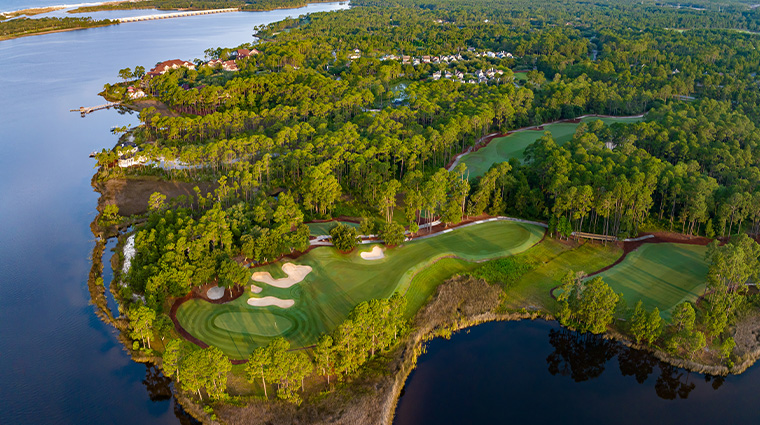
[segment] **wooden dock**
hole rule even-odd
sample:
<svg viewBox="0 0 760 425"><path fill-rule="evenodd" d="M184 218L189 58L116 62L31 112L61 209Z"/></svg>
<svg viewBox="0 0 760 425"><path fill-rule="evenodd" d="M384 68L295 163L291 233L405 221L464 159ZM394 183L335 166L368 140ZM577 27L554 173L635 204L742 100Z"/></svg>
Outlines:
<svg viewBox="0 0 760 425"><path fill-rule="evenodd" d="M599 240L607 242L612 242L617 241L617 237L609 235L604 235L596 234L581 232L573 232L572 235L581 238L589 239L594 240Z"/></svg>
<svg viewBox="0 0 760 425"><path fill-rule="evenodd" d="M162 14L148 15L132 17L120 18L118 19L119 23L127 23L145 21L167 19L186 17L190 16L205 15L223 13L238 12L239 8L227 8L223 9L216 9L206 10L188 11L172 13Z"/></svg>
<svg viewBox="0 0 760 425"><path fill-rule="evenodd" d="M120 102L110 102L105 104L96 106L88 107L83 106L78 109L71 109L70 112L79 112L83 116L97 110L106 109L116 106L120 105Z"/></svg>

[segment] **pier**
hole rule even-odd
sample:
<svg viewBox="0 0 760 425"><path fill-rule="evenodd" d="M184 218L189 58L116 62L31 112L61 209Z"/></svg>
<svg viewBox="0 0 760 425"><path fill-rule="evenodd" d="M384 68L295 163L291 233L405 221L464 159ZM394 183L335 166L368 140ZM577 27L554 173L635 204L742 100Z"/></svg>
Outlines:
<svg viewBox="0 0 760 425"><path fill-rule="evenodd" d="M146 15L142 16L121 18L117 19L120 23L125 23L145 21L165 19L178 18L190 16L214 14L236 12L240 10L237 8L226 8L224 9L216 9L206 10L188 11L164 14Z"/></svg>
<svg viewBox="0 0 760 425"><path fill-rule="evenodd" d="M87 107L83 106L78 109L71 109L70 112L79 112L83 116L88 114L97 110L106 109L116 106L120 105L120 102L111 102L97 106Z"/></svg>

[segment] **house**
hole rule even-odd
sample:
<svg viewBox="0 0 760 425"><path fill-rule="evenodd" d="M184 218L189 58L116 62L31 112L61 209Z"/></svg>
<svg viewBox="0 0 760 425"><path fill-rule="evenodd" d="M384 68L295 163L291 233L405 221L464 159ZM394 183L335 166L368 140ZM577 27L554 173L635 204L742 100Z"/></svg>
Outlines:
<svg viewBox="0 0 760 425"><path fill-rule="evenodd" d="M442 74L441 71L437 71L432 74L433 81L434 80L436 81L440 79Z"/></svg>
<svg viewBox="0 0 760 425"><path fill-rule="evenodd" d="M191 62L176 59L162 62L158 64L152 69L148 73L149 76L155 76L163 74L170 70L177 69L183 67L193 70L195 69L195 65Z"/></svg>
<svg viewBox="0 0 760 425"><path fill-rule="evenodd" d="M405 64L409 64L411 60L411 57L407 55L403 55L402 58L402 63Z"/></svg>
<svg viewBox="0 0 760 425"><path fill-rule="evenodd" d="M431 61L431 57L427 55L426 55L422 57L422 62L425 63L430 63Z"/></svg>
<svg viewBox="0 0 760 425"><path fill-rule="evenodd" d="M128 96L131 99L137 99L142 98L146 96L144 92L140 89L136 89L132 86L129 86L127 90Z"/></svg>
<svg viewBox="0 0 760 425"><path fill-rule="evenodd" d="M224 71L235 72L239 70L235 61L233 60L229 60L222 63L222 68Z"/></svg>
<svg viewBox="0 0 760 425"><path fill-rule="evenodd" d="M446 72L444 78L449 79L450 79L454 76L453 75L451 72L447 71Z"/></svg>
<svg viewBox="0 0 760 425"><path fill-rule="evenodd" d="M251 55L251 51L247 49L238 49L229 56L233 57L237 59L240 59L248 57Z"/></svg>
<svg viewBox="0 0 760 425"><path fill-rule="evenodd" d="M463 79L464 75L461 71L457 71L454 75L457 79Z"/></svg>
<svg viewBox="0 0 760 425"><path fill-rule="evenodd" d="M420 60L416 58L415 58L412 63L414 65L412 66L416 66L420 65Z"/></svg>
<svg viewBox="0 0 760 425"><path fill-rule="evenodd" d="M353 53L349 54L348 58L351 60L355 60L360 58L361 57L361 53L359 49L355 49Z"/></svg>

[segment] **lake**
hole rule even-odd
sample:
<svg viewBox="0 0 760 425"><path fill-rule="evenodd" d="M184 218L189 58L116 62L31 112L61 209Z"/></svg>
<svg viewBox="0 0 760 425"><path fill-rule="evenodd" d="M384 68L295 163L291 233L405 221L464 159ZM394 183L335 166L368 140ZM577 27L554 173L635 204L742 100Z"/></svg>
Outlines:
<svg viewBox="0 0 760 425"><path fill-rule="evenodd" d="M456 334L449 340L438 339L431 341L408 380L399 401L394 425L414 425L458 423L479 424L514 423L547 424L738 423L756 423L758 415L754 404L760 391L760 373L756 366L741 375L722 378L692 373L664 364L645 352L630 349L600 337L561 329L556 322L534 321L488 323Z"/></svg>
<svg viewBox="0 0 760 425"><path fill-rule="evenodd" d="M84 118L68 109L105 103L97 94L105 83L117 81L118 69L140 65L150 68L160 60L200 58L208 47L231 46L252 41L253 27L300 14L346 8L336 2L289 10L233 13L145 22L28 37L0 42L0 200L0 375L1 424L101 423L106 424L174 424L179 422L165 383L156 372L132 361L124 352L113 329L99 320L89 299L87 280L94 241L89 226L94 217L98 195L90 185L95 163L88 155L90 151L113 147L117 139L109 131L111 127L138 123L136 115L121 115L113 110L96 112Z"/></svg>

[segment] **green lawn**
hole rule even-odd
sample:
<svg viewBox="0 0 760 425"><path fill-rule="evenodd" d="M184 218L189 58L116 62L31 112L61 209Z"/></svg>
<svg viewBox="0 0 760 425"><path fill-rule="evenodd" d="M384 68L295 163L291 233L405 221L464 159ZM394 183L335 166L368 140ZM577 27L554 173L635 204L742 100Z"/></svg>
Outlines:
<svg viewBox="0 0 760 425"><path fill-rule="evenodd" d="M462 159L470 173L470 178L480 177L494 164L506 161L513 157L522 160L525 148L543 136L545 131L549 131L559 146L572 139L578 124L566 123L559 123L544 126L544 130L540 131L532 130L520 131L504 137L494 139L485 147L473 153L466 155ZM623 119L619 118L596 118L591 117L582 119L583 123L597 120L601 120L607 125L614 123L634 123L642 120L638 118Z"/></svg>
<svg viewBox="0 0 760 425"><path fill-rule="evenodd" d="M615 262L622 254L622 250L612 244L605 245L601 243L586 241L577 246L569 246L554 239L548 239L522 254L530 262L537 264L535 268L521 277L519 281L507 291L507 307L514 308L520 308L526 306L533 306L546 309L552 312L556 310L556 303L552 298L550 293L551 289L561 284L561 279L570 271L591 273Z"/></svg>
<svg viewBox="0 0 760 425"><path fill-rule="evenodd" d="M295 263L309 265L314 269L303 282L286 289L276 288L266 285L258 296L273 296L284 299L295 299L295 306L288 309L249 306L246 301L251 295L249 287L243 296L227 304L219 305L196 299L184 303L177 312L177 318L185 329L204 342L217 346L233 358L245 358L257 346L266 344L278 331L289 340L294 347L307 346L314 343L319 334L330 331L343 321L354 306L365 300L389 296L398 289L409 296L408 316L413 314L432 293L435 287L453 274L465 271L473 265L468 262L517 254L530 248L543 237L544 228L520 223L497 221L454 230L449 233L428 239L411 242L385 252L386 256L383 260L369 261L361 259L359 252L371 250L372 246L364 245L348 255L339 254L333 247L316 248L298 259ZM272 272L282 265L274 264L255 270Z"/></svg>
<svg viewBox="0 0 760 425"><path fill-rule="evenodd" d="M357 223L342 221L330 221L332 222L316 223L306 223L310 230L310 235L312 236L329 235L329 230L333 227L340 223L346 224L353 227L359 227L359 224Z"/></svg>
<svg viewBox="0 0 760 425"><path fill-rule="evenodd" d="M657 306L660 310L664 319L669 319L673 307L684 301L695 301L703 292L708 269L705 259L706 247L702 246L670 243L646 244L628 255L622 262L611 269L600 274L604 281L618 293L622 292L629 305L633 306L638 300L642 300L644 307L650 310Z"/></svg>

